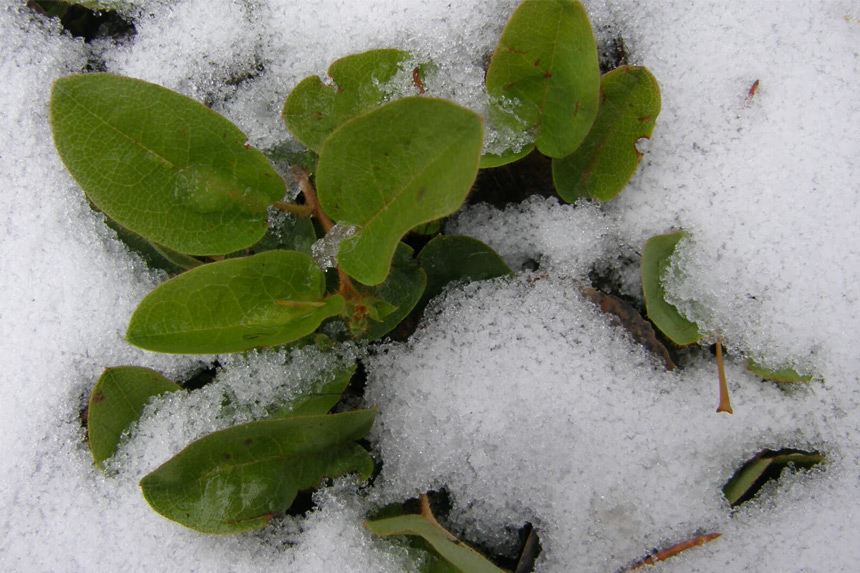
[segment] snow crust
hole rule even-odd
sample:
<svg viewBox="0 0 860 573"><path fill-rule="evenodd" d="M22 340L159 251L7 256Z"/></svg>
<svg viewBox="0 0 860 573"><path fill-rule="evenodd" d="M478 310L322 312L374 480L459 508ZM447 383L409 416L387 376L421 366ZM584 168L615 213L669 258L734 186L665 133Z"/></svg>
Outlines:
<svg viewBox="0 0 860 573"><path fill-rule="evenodd" d="M150 270L117 240L68 175L52 147L47 104L53 80L92 67L160 83L206 103L239 125L260 149L292 144L279 116L286 94L304 76L322 74L336 58L373 48L402 47L439 65L427 91L483 113L482 68L517 0L464 0L285 3L272 0L142 0L115 4L136 25L137 35L85 45L17 2L0 7L0 132L0 186L0 340L4 370L0 408L0 568L9 571L150 570L185 571L404 571L416 566L398 545L373 537L360 523L374 507L431 489L448 490L453 504L449 526L469 540L511 552L516 530L528 521L538 529L543 547L538 571L616 571L654 552L703 533L722 532L722 538L661 564L660 571L852 571L860 558L860 414L858 185L860 44L860 9L851 1L662 3L616 0L586 3L602 50L622 36L630 64L647 65L661 83L663 109L639 170L627 190L606 206L537 199L500 211L481 205L464 210L446 228L488 241L519 274L514 278L457 287L433 302L419 331L408 343L381 345L367 359L366 403L381 407L370 441L384 468L370 489L347 477L316 493L317 509L304 517L282 517L260 533L231 537L204 537L165 520L147 508L136 482L191 440L219 428L262 416L267 404L297 392L303 381L333 364L308 352L264 352L220 359L219 381L201 390L156 400L104 475L92 466L79 415L104 366L145 365L178 380L211 363L211 357L178 357L139 352L121 339L137 301L167 276ZM579 294L593 272L613 278L622 294L639 298L638 255L646 238L681 227L690 232L673 261L668 288L672 300L710 335L722 337L729 349L728 374L735 415L717 415L715 362L706 348L684 352L680 369L670 374ZM720 489L741 463L764 448L817 449L828 456L822 470L786 475L733 513ZM747 355L772 367L789 365L816 376L814 383L787 389L759 381L742 367Z"/></svg>

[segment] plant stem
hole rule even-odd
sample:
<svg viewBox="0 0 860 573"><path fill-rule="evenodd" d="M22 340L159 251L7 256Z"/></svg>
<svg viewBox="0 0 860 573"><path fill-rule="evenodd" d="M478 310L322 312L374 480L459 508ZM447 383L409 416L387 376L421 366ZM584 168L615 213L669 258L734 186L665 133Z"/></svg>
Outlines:
<svg viewBox="0 0 860 573"><path fill-rule="evenodd" d="M631 570L639 569L645 565L653 565L657 562L662 561L679 554L688 549L702 545L720 537L722 534L717 533L700 536L679 544L667 549L647 558L632 568Z"/></svg>
<svg viewBox="0 0 860 573"><path fill-rule="evenodd" d="M307 205L311 208L314 215L318 220L324 232L328 233L334 225L333 222L323 210L320 204L315 190L310 182L308 173L303 169L295 166L292 170L293 174L297 179L301 190L305 198Z"/></svg>
<svg viewBox="0 0 860 573"><path fill-rule="evenodd" d="M718 338L716 342L716 355L719 379L719 387L720 399L717 413L724 412L731 414L733 413L730 401L727 385L723 359L721 342Z"/></svg>

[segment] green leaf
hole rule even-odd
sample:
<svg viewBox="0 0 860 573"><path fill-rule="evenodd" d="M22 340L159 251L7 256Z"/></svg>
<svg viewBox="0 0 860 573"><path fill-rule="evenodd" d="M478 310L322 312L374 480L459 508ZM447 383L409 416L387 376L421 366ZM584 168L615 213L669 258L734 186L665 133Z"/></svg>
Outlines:
<svg viewBox="0 0 860 573"><path fill-rule="evenodd" d="M138 420L145 406L152 397L167 392L179 391L180 387L157 372L144 367L125 366L106 369L96 384L90 396L87 418L88 442L95 463L100 466L115 453L122 435L132 424Z"/></svg>
<svg viewBox="0 0 860 573"><path fill-rule="evenodd" d="M808 469L822 462L826 457L818 452L806 452L799 450L786 449L777 451L764 450L745 463L724 486L723 491L730 504L735 506L752 497L761 487L768 478L767 473L772 477L778 477L782 470L790 464L800 468Z"/></svg>
<svg viewBox="0 0 860 573"><path fill-rule="evenodd" d="M511 17L501 37L486 76L486 83L491 102L491 116L497 124L522 132L531 131L539 152L551 157L564 157L575 151L589 132L598 110L600 80L596 45L586 12L580 3L567 0L525 0Z"/></svg>
<svg viewBox="0 0 860 573"><path fill-rule="evenodd" d="M304 392L288 403L274 409L269 415L269 419L274 419L301 416L315 416L327 414L340 399L356 370L357 366L354 362L350 365L331 372L327 372L321 375L319 379L310 384L310 391Z"/></svg>
<svg viewBox="0 0 860 573"><path fill-rule="evenodd" d="M200 260L190 256L182 254L152 242L137 234L132 232L117 224L108 217L104 221L116 232L118 237L131 250L141 255L149 267L163 270L170 274L177 274L204 264Z"/></svg>
<svg viewBox="0 0 860 573"><path fill-rule="evenodd" d="M310 219L289 214L285 214L281 220L272 227L260 241L251 247L251 251L258 252L270 250L282 250L297 251L311 256L311 246L316 242L317 238L313 224Z"/></svg>
<svg viewBox="0 0 860 573"><path fill-rule="evenodd" d="M54 84L51 100L51 120L56 148L69 171L97 207L120 225L156 243L185 254L196 255L225 254L250 246L261 238L267 229L267 206L283 197L286 186L261 152L246 146L247 137L230 122L193 100L153 84L109 74L85 74L58 79Z"/></svg>
<svg viewBox="0 0 860 573"><path fill-rule="evenodd" d="M427 283L427 277L413 257L413 250L403 243L399 243L393 259L391 271L384 282L378 286L371 289L358 287L362 293L366 293L370 297L383 301L393 307L391 312L380 319L367 321L367 327L360 337L367 340L378 340L395 328L412 310L421 298Z"/></svg>
<svg viewBox="0 0 860 573"><path fill-rule="evenodd" d="M273 250L248 257L226 260L201 266L176 277L157 287L142 300L132 316L126 336L129 343L150 351L189 354L211 354L237 352L260 346L274 347L291 342L313 332L324 319L342 312L345 300L337 294L324 299L325 276L309 256L298 252Z"/></svg>
<svg viewBox="0 0 860 573"><path fill-rule="evenodd" d="M812 381L813 375L802 375L790 368L786 368L775 370L767 368L757 363L751 359L746 359L746 368L756 375L766 380L785 383L806 382Z"/></svg>
<svg viewBox="0 0 860 573"><path fill-rule="evenodd" d="M553 178L557 192L566 201L571 203L580 198L595 198L605 202L611 199L625 187L633 175L642 156L636 147L637 140L651 137L661 106L660 90L655 77L644 67L622 66L604 75L601 80L601 104L595 121L586 139L576 151L567 157L552 160Z"/></svg>
<svg viewBox="0 0 860 573"><path fill-rule="evenodd" d="M377 410L371 409L331 415L294 417L283 419L252 422L211 434L192 443L173 458L145 477L140 483L144 496L151 507L164 516L194 530L213 534L236 533L260 528L266 525L273 515L288 510L299 490L315 487L323 478L333 478L354 471L366 480L373 471L373 461L367 451L354 442L366 435L373 423Z"/></svg>
<svg viewBox="0 0 860 573"><path fill-rule="evenodd" d="M499 255L483 242L466 236L448 235L441 235L431 240L418 255L418 262L427 274L427 286L421 301L421 306L425 306L429 300L441 293L445 286L452 281L474 281L485 280L502 276L512 276L513 272Z"/></svg>
<svg viewBox="0 0 860 573"><path fill-rule="evenodd" d="M443 100L409 97L388 104L344 124L327 139L320 155L316 180L319 199L325 212L340 223L358 227L358 233L339 244L338 263L345 272L360 282L372 286L384 282L400 238L413 227L453 213L462 205L476 176L483 138L483 127L480 117L468 110Z"/></svg>
<svg viewBox="0 0 860 573"><path fill-rule="evenodd" d="M412 514L366 522L365 525L375 534L383 537L402 534L419 536L426 540L440 556L462 571L472 573L499 573L503 571L497 567L476 551L459 540L439 525L428 520L423 515Z"/></svg>
<svg viewBox="0 0 860 573"><path fill-rule="evenodd" d="M509 149L500 154L488 153L482 154L479 167L483 169L498 167L512 163L527 156L533 151L535 146L530 144L525 146L517 152L515 152Z"/></svg>
<svg viewBox="0 0 860 573"><path fill-rule="evenodd" d="M325 85L317 75L306 78L297 85L288 96L283 109L283 115L287 129L304 145L310 149L319 152L325 140L335 129L348 120L363 114L377 107L391 97L398 86L386 86L412 57L408 52L394 49L378 49L348 56L335 61L327 71L334 85Z"/></svg>
<svg viewBox="0 0 860 573"><path fill-rule="evenodd" d="M681 316L677 309L665 300L665 292L662 282L662 277L669 265L670 259L678 242L687 235L683 230L674 233L652 237L646 243L641 256L641 268L644 297L648 316L659 330L675 343L680 346L689 345L699 341L702 337L696 324Z"/></svg>

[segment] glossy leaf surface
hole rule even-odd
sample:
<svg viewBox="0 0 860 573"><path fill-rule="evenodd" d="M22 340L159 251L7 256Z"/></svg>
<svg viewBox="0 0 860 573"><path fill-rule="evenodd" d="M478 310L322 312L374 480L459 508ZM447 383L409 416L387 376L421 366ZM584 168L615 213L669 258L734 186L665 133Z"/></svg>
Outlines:
<svg viewBox="0 0 860 573"><path fill-rule="evenodd" d="M653 75L644 67L622 66L604 75L601 79L601 102L597 116L586 139L574 153L563 158L552 160L553 179L558 193L566 202L573 202L580 198L595 198L606 202L622 191L633 175L642 156L635 145L640 138L650 138L661 107L661 98L658 84Z"/></svg>
<svg viewBox="0 0 860 573"><path fill-rule="evenodd" d="M453 235L440 235L430 241L419 254L418 262L427 274L427 287L421 301L425 305L432 298L440 294L446 285L453 281L463 281L468 282L488 279L514 274L501 257L486 244L472 237Z"/></svg>
<svg viewBox="0 0 860 573"><path fill-rule="evenodd" d="M159 286L145 297L133 314L126 335L129 343L145 349L159 352L193 354L211 354L237 352L260 346L278 346L298 339L314 331L324 319L340 313L344 306L343 298L336 294L324 300L325 276L310 257L299 252L273 250L249 257L230 259L202 266L178 276Z"/></svg>
<svg viewBox="0 0 860 573"><path fill-rule="evenodd" d="M495 122L520 132L532 132L538 151L550 157L564 157L575 151L585 138L597 114L600 82L596 44L586 12L580 3L567 0L525 0L513 14L502 35L487 73L486 82Z"/></svg>
<svg viewBox="0 0 860 573"><path fill-rule="evenodd" d="M392 49L378 49L348 56L335 61L328 70L328 74L333 81L333 85L325 85L317 75L306 78L293 89L284 104L283 115L287 129L304 145L310 149L319 152L325 140L335 129L348 120L372 110L384 102L392 90L385 86L401 69L402 65L410 60L411 56L408 52Z"/></svg>
<svg viewBox="0 0 860 573"><path fill-rule="evenodd" d="M316 180L319 200L326 213L337 222L358 227L358 233L339 244L338 263L345 272L360 282L371 286L381 284L388 274L391 261L400 238L413 227L453 213L461 206L476 176L483 140L483 126L480 118L472 112L444 100L409 97L390 103L344 124L327 139L320 155Z"/></svg>
<svg viewBox="0 0 860 573"><path fill-rule="evenodd" d="M402 534L419 536L426 540L440 556L460 570L472 573L501 573L502 571L479 553L456 538L446 530L431 522L421 515L411 514L401 516L365 522L366 526L375 534L383 537Z"/></svg>
<svg viewBox="0 0 860 573"><path fill-rule="evenodd" d="M331 415L294 417L248 423L211 434L192 443L173 458L145 477L140 484L147 502L160 514L187 527L206 533L221 534L248 531L265 526L274 514L288 510L299 490L315 487L324 477L332 478L354 471L366 480L374 468L369 453L354 442L369 432L376 414L374 409Z"/></svg>
<svg viewBox="0 0 860 573"><path fill-rule="evenodd" d="M246 146L247 137L230 122L194 100L148 82L107 74L86 74L61 78L54 83L51 100L51 120L55 145L68 170L95 205L122 226L156 243L185 254L196 255L225 254L250 246L261 238L267 229L267 206L283 197L286 186L261 152Z"/></svg>
<svg viewBox="0 0 860 573"><path fill-rule="evenodd" d="M686 235L682 230L674 233L652 237L647 241L642 253L641 264L643 291L648 316L659 330L663 333L677 345L684 346L698 342L701 338L697 325L691 322L681 315L676 308L665 300L665 292L662 282L662 277L668 267L672 255L678 242Z"/></svg>
<svg viewBox="0 0 860 573"><path fill-rule="evenodd" d="M116 452L121 436L132 424L138 420L145 406L152 397L167 392L177 391L181 389L178 385L151 369L131 366L107 368L97 382L90 396L87 418L88 442L94 461L99 466Z"/></svg>

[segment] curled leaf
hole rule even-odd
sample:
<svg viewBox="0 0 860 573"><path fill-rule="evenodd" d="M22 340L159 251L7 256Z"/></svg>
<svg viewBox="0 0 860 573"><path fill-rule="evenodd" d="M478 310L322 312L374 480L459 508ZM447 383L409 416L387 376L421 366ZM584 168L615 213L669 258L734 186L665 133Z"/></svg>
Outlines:
<svg viewBox="0 0 860 573"><path fill-rule="evenodd" d="M106 369L97 382L91 394L87 414L88 443L95 462L99 466L116 452L121 436L132 424L138 420L147 402L153 397L163 393L177 391L181 389L178 385L151 369L132 366L120 366Z"/></svg>

